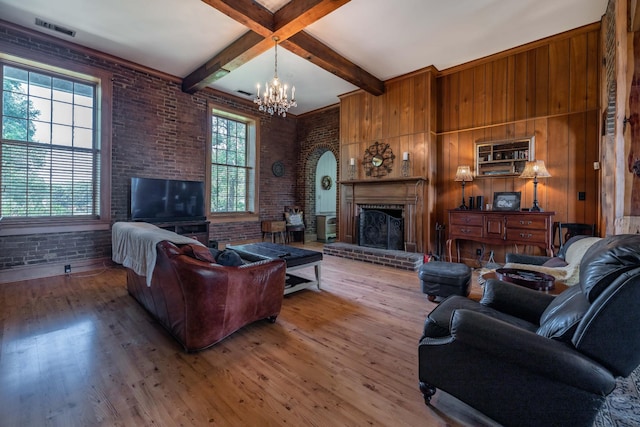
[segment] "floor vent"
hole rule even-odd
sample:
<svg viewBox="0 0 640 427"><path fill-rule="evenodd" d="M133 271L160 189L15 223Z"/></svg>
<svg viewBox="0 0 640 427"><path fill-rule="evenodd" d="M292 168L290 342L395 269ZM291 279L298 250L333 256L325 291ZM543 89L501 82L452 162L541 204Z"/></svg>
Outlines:
<svg viewBox="0 0 640 427"><path fill-rule="evenodd" d="M36 17L35 22L36 26L41 26L41 27L61 33L71 37L75 37L76 31L71 30L61 26L44 21Z"/></svg>

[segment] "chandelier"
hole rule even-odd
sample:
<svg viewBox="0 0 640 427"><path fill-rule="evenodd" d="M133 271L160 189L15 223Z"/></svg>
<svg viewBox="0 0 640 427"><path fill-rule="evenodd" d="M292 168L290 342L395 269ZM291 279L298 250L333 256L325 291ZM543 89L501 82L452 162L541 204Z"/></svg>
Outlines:
<svg viewBox="0 0 640 427"><path fill-rule="evenodd" d="M288 87L285 83L284 85L279 81L277 71L277 47L279 39L278 37L273 37L275 44L275 66L274 77L270 84L266 83L262 97L260 93L260 85L258 82L256 97L254 101L258 106L259 111L266 112L272 115L276 113L286 118L286 114L289 108L298 106L295 99L295 85L291 89L291 99L289 99L287 93Z"/></svg>

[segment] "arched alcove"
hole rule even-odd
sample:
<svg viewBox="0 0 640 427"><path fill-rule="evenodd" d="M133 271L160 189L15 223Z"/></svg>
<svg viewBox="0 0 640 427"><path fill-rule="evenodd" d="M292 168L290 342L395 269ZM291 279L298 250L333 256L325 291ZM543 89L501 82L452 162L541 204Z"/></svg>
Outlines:
<svg viewBox="0 0 640 427"><path fill-rule="evenodd" d="M308 153L304 162L303 175L301 178L302 183L301 188L303 188L305 219L307 230L307 234L316 234L317 230L316 215L318 211L318 205L317 201L318 195L317 184L322 178L319 174L318 164L321 164L321 159L325 153L330 151L335 161L335 169L332 174L328 174L332 179L332 187L335 188L335 208L334 212L337 213L339 196L337 183L339 178L337 174L339 169L338 166L337 153L328 145L317 145Z"/></svg>

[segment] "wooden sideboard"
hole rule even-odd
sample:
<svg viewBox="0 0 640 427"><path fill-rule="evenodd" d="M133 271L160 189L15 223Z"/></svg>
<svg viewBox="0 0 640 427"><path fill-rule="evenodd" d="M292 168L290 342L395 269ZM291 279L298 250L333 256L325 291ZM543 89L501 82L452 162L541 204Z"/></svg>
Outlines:
<svg viewBox="0 0 640 427"><path fill-rule="evenodd" d="M480 242L485 244L504 245L515 245L517 250L517 245L534 246L539 247L546 251L548 256L552 256L553 252L552 231L552 218L555 212L500 211L465 210L451 209L449 213L449 230L447 243L448 259L452 261L451 246L455 240L467 240ZM457 250L458 262L460 257Z"/></svg>

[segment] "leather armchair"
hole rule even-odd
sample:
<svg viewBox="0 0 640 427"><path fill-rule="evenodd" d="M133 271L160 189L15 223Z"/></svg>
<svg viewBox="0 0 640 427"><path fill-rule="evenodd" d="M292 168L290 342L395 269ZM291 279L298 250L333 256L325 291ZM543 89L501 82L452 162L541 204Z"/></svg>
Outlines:
<svg viewBox="0 0 640 427"><path fill-rule="evenodd" d="M273 323L280 312L284 293L286 264L282 259L267 260L236 266L225 266L215 262L208 249L202 246L188 244L179 246L165 240L157 244L157 257L150 286L146 282L146 278L128 268L127 275L127 290L187 351L198 351L213 345L244 326L258 320L265 319Z"/></svg>
<svg viewBox="0 0 640 427"><path fill-rule="evenodd" d="M420 388L427 404L438 387L506 426L570 425L575 426L591 426L607 395L614 389L616 377L629 375L640 363L640 279L640 235L618 235L599 240L588 249L581 262L579 284L568 289L556 297L526 288L496 280L487 281L482 299L478 302L459 296L450 296L428 315L418 348Z"/></svg>

